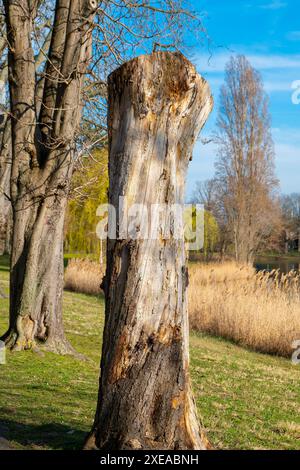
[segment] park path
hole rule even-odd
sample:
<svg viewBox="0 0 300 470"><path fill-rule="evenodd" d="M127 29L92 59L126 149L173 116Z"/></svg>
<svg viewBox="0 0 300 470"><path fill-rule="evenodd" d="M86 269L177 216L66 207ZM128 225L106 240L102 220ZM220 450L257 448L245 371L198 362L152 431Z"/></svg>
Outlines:
<svg viewBox="0 0 300 470"><path fill-rule="evenodd" d="M8 441L0 436L0 451L3 450L12 450L12 447L10 445L9 441Z"/></svg>

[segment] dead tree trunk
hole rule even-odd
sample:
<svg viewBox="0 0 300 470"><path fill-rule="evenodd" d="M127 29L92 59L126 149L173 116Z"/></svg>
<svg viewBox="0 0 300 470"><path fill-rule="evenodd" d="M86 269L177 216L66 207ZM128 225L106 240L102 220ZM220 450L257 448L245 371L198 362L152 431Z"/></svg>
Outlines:
<svg viewBox="0 0 300 470"><path fill-rule="evenodd" d="M212 108L212 100L208 84L196 72L194 67L179 53L157 52L149 56L142 56L127 63L115 71L109 78L109 134L110 139L109 174L110 178L109 201L119 212L119 196L126 196L128 205L143 203L149 210L153 203L167 205L167 209L160 221L158 239L129 239L117 233L117 240L109 240L107 251L107 270L104 285L106 300L106 314L98 405L93 428L86 442L85 448L113 449L206 449L207 443L198 422L190 385L187 302L186 297L187 278L186 257L183 235L177 240L171 231L170 239L164 238L164 227L168 222L172 204L184 204L185 178L194 143Z"/></svg>
<svg viewBox="0 0 300 470"><path fill-rule="evenodd" d="M11 262L10 303L10 320L9 329L3 338L8 346L16 350L32 348L39 344L55 352L65 353L74 352L64 336L62 316L63 263L63 229L65 209L73 167L74 139L78 131L82 104L81 93L83 78L90 58L92 22L97 6L96 0L56 0L52 34L48 58L46 62L41 97L37 104L35 62L32 44L33 26L38 3L25 0L4 0L9 51L8 56L11 121L12 162L10 191L13 215L13 232Z"/></svg>

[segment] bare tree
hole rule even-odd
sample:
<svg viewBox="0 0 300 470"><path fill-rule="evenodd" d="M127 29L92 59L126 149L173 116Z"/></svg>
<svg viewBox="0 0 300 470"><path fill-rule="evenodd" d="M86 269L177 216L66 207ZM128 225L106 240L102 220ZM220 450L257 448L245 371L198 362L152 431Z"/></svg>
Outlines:
<svg viewBox="0 0 300 470"><path fill-rule="evenodd" d="M10 172L10 196L13 213L13 231L11 265L11 275L10 320L9 329L3 338L10 347L17 349L26 349L41 344L53 351L65 353L73 351L64 336L62 320L63 252L63 228L66 203L75 161L85 148L90 148L99 141L103 142L106 129L104 123L106 112L106 77L109 71L141 45L148 48L167 30L174 47L182 37L184 18L193 16L181 6L183 2L175 0L152 2L118 0L97 2L93 0L60 0L45 2L38 0L5 0L6 42L8 53L8 76L9 80L12 157ZM44 58L37 67L37 57ZM47 39L51 41L48 53Z"/></svg>
<svg viewBox="0 0 300 470"><path fill-rule="evenodd" d="M0 253L11 251L12 219L12 209L10 201L10 181L12 161L11 125L10 104L8 99L8 67L7 44L4 4L0 8L0 89L1 87L0 108L1 119L0 126ZM48 8L43 8L45 2L43 1L35 19L36 22L34 30L36 40L34 42L33 49L38 51L35 55L35 64L36 74L41 66L45 60L46 54L50 44L51 33ZM37 82L37 91L42 89L40 77Z"/></svg>
<svg viewBox="0 0 300 470"><path fill-rule="evenodd" d="M261 242L272 230L273 219L277 209L273 202L273 197L278 184L274 174L274 156L273 145L270 128L270 119L268 109L268 99L264 91L260 75L251 66L244 56L239 56L231 59L227 66L226 71L225 85L221 89L219 114L217 122L218 130L215 141L219 144L218 158L216 164L216 178L218 182L219 194L223 213L230 228L235 250L236 260L244 262L251 262Z"/></svg>
<svg viewBox="0 0 300 470"><path fill-rule="evenodd" d="M63 265L62 260L64 215L73 163L74 139L80 121L82 80L90 58L92 25L92 19L98 4L93 0L79 1L57 0L50 50L46 65L41 98L41 102L37 105L35 60L32 42L33 28L39 2L20 0L12 1L4 1L7 30L11 125L12 131L12 160L10 194L13 212L13 232L11 262L10 299L10 325L4 339L9 346L19 350L32 347L36 341L47 342L47 347L54 351L69 352L71 349L64 336L61 311L61 299L63 283Z"/></svg>
<svg viewBox="0 0 300 470"><path fill-rule="evenodd" d="M6 46L6 37L3 4L0 7L0 255L9 250L9 245L11 221L10 189L9 191L10 183L11 151L11 133L10 122L8 114L8 105L6 97L7 81L7 69Z"/></svg>
<svg viewBox="0 0 300 470"><path fill-rule="evenodd" d="M195 188L193 192L192 198L192 202L204 205L205 209L210 212L214 212L216 204L216 198L217 196L216 191L217 185L215 179L208 179L210 180L196 182Z"/></svg>
<svg viewBox="0 0 300 470"><path fill-rule="evenodd" d="M10 180L11 158L11 131L10 120L7 115L6 110L2 115L3 119L0 125L0 144L1 148L0 161L0 254L6 253L10 251L10 247L12 219L12 214L10 200Z"/></svg>
<svg viewBox="0 0 300 470"><path fill-rule="evenodd" d="M205 449L207 443L196 418L196 408L191 394L189 374L188 322L186 298L187 277L186 256L183 232L179 238L171 229L171 237L164 237L165 229L171 217L172 205L184 205L185 177L194 142L212 109L212 99L208 85L196 72L194 67L179 53L158 52L129 61L109 77L109 170L110 174L109 201L119 213L119 196L126 196L129 205L142 204L150 212L153 204L167 206L158 226L157 237L146 237L142 225L138 229L145 235L132 239L117 232L117 238L108 240L106 276L104 282L106 302L106 317L101 364L101 375L98 406L92 431L86 442L86 448L119 449ZM119 229L121 219L116 222Z"/></svg>
<svg viewBox="0 0 300 470"><path fill-rule="evenodd" d="M203 204L206 211L210 212L215 219L219 228L218 233L218 242L216 247L219 251L222 260L225 255L227 249L231 242L230 231L226 212L224 208L222 197L223 191L217 178L214 178L209 180L197 182L193 192L192 201L194 203ZM207 222L209 221L207 217Z"/></svg>
<svg viewBox="0 0 300 470"><path fill-rule="evenodd" d="M296 229L300 228L300 193L293 193L289 195L283 195L281 198L281 206L285 220L285 221L291 228Z"/></svg>
<svg viewBox="0 0 300 470"><path fill-rule="evenodd" d="M290 248L296 249L300 252L300 193L293 193L289 195L283 195L280 200L281 207L283 220L284 231L283 233L285 245L285 249L286 253Z"/></svg>

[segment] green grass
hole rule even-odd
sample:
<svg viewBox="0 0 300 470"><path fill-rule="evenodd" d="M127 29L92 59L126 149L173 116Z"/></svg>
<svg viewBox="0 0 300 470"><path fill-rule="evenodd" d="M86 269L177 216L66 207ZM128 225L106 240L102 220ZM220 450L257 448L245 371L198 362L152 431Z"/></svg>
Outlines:
<svg viewBox="0 0 300 470"><path fill-rule="evenodd" d="M295 366L288 360L255 353L246 350L220 339L202 336L191 336L191 369L197 405L210 439L215 447L229 449L300 449L300 400L299 389L300 367Z"/></svg>
<svg viewBox="0 0 300 470"><path fill-rule="evenodd" d="M7 365L0 365L0 433L17 448L34 449L80 449L86 434L90 429L96 405L104 305L103 299L66 292L64 296L64 312L66 333L74 347L89 359L84 362L68 357L62 357L47 353L40 355L32 352L7 353ZM293 366L290 361L250 352L220 339L191 335L191 370L196 401L210 440L215 448L232 449L300 449L300 424L299 381L300 367ZM7 325L8 300L0 298L0 329L3 333ZM0 260L0 284L8 292L8 272L2 269Z"/></svg>
<svg viewBox="0 0 300 470"><path fill-rule="evenodd" d="M69 261L74 258L79 259L89 259L93 261L97 261L98 257L97 256L93 254L89 255L80 253L65 253L64 256L64 267L67 267ZM9 271L9 255L1 255L0 258L0 271Z"/></svg>
<svg viewBox="0 0 300 470"><path fill-rule="evenodd" d="M9 272L9 256L7 255L3 255L1 256L0 257L0 271L7 272Z"/></svg>

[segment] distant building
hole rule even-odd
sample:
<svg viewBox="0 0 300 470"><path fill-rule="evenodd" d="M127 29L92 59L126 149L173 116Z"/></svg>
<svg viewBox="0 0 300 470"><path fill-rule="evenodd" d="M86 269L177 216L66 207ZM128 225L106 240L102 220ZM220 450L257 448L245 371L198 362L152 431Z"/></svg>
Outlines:
<svg viewBox="0 0 300 470"><path fill-rule="evenodd" d="M300 227L298 231L285 231L285 249L286 253L294 251L296 251L300 252Z"/></svg>

